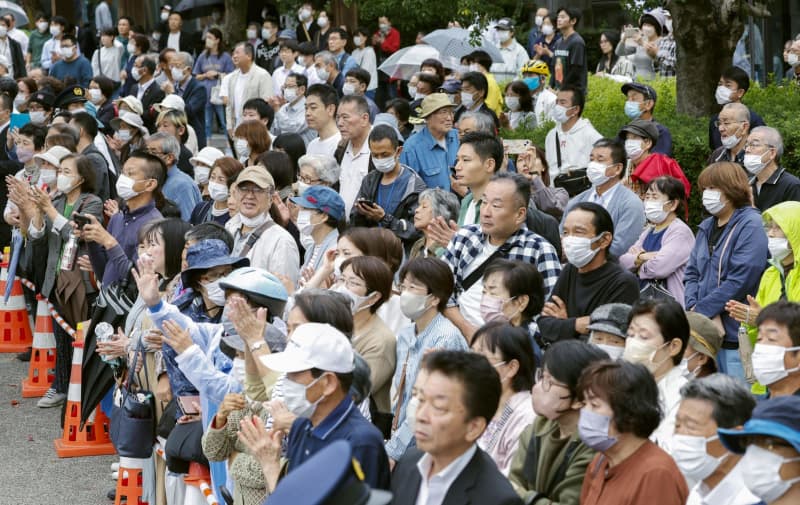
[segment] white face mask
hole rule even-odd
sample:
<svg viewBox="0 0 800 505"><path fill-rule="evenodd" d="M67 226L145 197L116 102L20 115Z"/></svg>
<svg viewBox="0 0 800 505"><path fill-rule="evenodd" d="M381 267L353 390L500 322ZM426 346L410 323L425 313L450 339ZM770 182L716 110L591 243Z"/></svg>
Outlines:
<svg viewBox="0 0 800 505"><path fill-rule="evenodd" d="M721 458L715 458L708 454L706 447L707 443L711 442L719 438L716 435L708 438L697 436L674 434L672 441L671 454L682 473L689 479L693 481L702 481L711 475L729 454L726 452Z"/></svg>
<svg viewBox="0 0 800 505"><path fill-rule="evenodd" d="M721 137L721 142L723 146L727 149L731 149L738 144L741 139L736 135L730 135L725 137Z"/></svg>
<svg viewBox="0 0 800 505"><path fill-rule="evenodd" d="M287 409L297 416L307 418L311 417L316 409L318 404L324 399L324 395L320 397L315 403L309 402L306 396L307 389L311 387L322 378L322 375L306 386L288 379L283 384L283 400Z"/></svg>
<svg viewBox="0 0 800 505"><path fill-rule="evenodd" d="M611 177L607 176L606 173L608 166L596 161L590 161L587 165L587 177L594 188L600 186L609 180Z"/></svg>
<svg viewBox="0 0 800 505"><path fill-rule="evenodd" d="M625 149L628 159L635 159L639 157L643 152L643 140L630 139L625 141Z"/></svg>
<svg viewBox="0 0 800 505"><path fill-rule="evenodd" d="M312 12L308 9L302 9L299 14L299 19L304 22L309 20L312 16Z"/></svg>
<svg viewBox="0 0 800 505"><path fill-rule="evenodd" d="M298 180L297 185L297 194L298 196L302 196L305 191L310 187L310 185L302 181Z"/></svg>
<svg viewBox="0 0 800 505"><path fill-rule="evenodd" d="M57 174L56 170L52 169L42 168L39 173L39 180L43 183L48 185L52 187L52 184L57 181Z"/></svg>
<svg viewBox="0 0 800 505"><path fill-rule="evenodd" d="M653 27L645 25L641 28L643 36L649 39L656 35L656 31Z"/></svg>
<svg viewBox="0 0 800 505"><path fill-rule="evenodd" d="M271 38L273 34L272 30L264 28L261 31L262 38L263 40L267 40Z"/></svg>
<svg viewBox="0 0 800 505"><path fill-rule="evenodd" d="M461 92L461 102L464 107L468 109L472 108L475 102L474 103L474 98L472 94L465 92Z"/></svg>
<svg viewBox="0 0 800 505"><path fill-rule="evenodd" d="M781 264L785 258L792 252L788 239L786 238L768 237L768 248L772 259Z"/></svg>
<svg viewBox="0 0 800 505"><path fill-rule="evenodd" d="M29 114L31 122L35 124L40 124L38 125L44 124L46 117L44 112L42 111L31 111Z"/></svg>
<svg viewBox="0 0 800 505"><path fill-rule="evenodd" d="M37 29L41 32L45 32L48 28L48 23L43 21L42 22L38 22L36 23Z"/></svg>
<svg viewBox="0 0 800 505"><path fill-rule="evenodd" d="M648 200L644 202L645 215L648 221L654 224L662 224L670 213L663 209L666 202Z"/></svg>
<svg viewBox="0 0 800 505"><path fill-rule="evenodd" d="M319 79L323 81L327 81L330 76L330 72L325 68L316 67L316 72Z"/></svg>
<svg viewBox="0 0 800 505"><path fill-rule="evenodd" d="M327 17L320 17L317 19L317 23L320 28L324 28L327 27L329 22Z"/></svg>
<svg viewBox="0 0 800 505"><path fill-rule="evenodd" d="M283 94L284 98L287 102L293 102L297 97L297 88L284 88L283 90Z"/></svg>
<svg viewBox="0 0 800 505"><path fill-rule="evenodd" d="M412 100L416 99L417 91L416 85L409 84L407 87L408 92L409 96Z"/></svg>
<svg viewBox="0 0 800 505"><path fill-rule="evenodd" d="M559 124L562 124L566 122L570 119L567 114L568 109L562 105L556 104L551 110L551 116L554 121Z"/></svg>
<svg viewBox="0 0 800 505"><path fill-rule="evenodd" d="M7 35L8 30L6 27L0 26L0 38L5 38Z"/></svg>
<svg viewBox="0 0 800 505"><path fill-rule="evenodd" d="M198 185L209 183L210 167L205 166L201 165L196 165L192 168L194 168L194 180Z"/></svg>
<svg viewBox="0 0 800 505"><path fill-rule="evenodd" d="M661 347L646 342L636 337L626 337L625 349L623 353L623 359L632 363L636 363L644 365L653 373L659 368L664 361L672 359L669 355L665 359L658 362L654 362L654 358L660 349L666 346L669 342L664 343Z"/></svg>
<svg viewBox="0 0 800 505"><path fill-rule="evenodd" d="M721 192L717 190L707 189L703 191L702 202L704 207L710 214L715 215L719 214L725 205L721 200Z"/></svg>
<svg viewBox="0 0 800 505"><path fill-rule="evenodd" d="M136 47L135 43L129 41L126 47L128 53L132 55L133 54L135 53Z"/></svg>
<svg viewBox="0 0 800 505"><path fill-rule="evenodd" d="M537 27L541 27L543 22L543 16L538 16L537 14L534 19L535 24Z"/></svg>
<svg viewBox="0 0 800 505"><path fill-rule="evenodd" d="M376 170L382 173L388 173L392 171L396 166L396 160L394 156L392 156L385 158L372 158L373 164Z"/></svg>
<svg viewBox="0 0 800 505"><path fill-rule="evenodd" d="M344 96L347 96L355 94L355 85L351 83L345 83L342 88L342 92Z"/></svg>
<svg viewBox="0 0 800 505"><path fill-rule="evenodd" d="M183 70L175 67L171 67L171 76L173 81L180 82L184 79L184 74Z"/></svg>
<svg viewBox="0 0 800 505"><path fill-rule="evenodd" d="M794 67L798 65L800 62L800 58L797 54L791 53L790 53L787 58L787 62L790 66Z"/></svg>
<svg viewBox="0 0 800 505"><path fill-rule="evenodd" d="M131 72L131 76L133 80L138 82L141 78L142 77L140 69L136 67L132 67Z"/></svg>
<svg viewBox="0 0 800 505"><path fill-rule="evenodd" d="M120 174L117 180L116 185L116 190L119 197L126 201L138 196L141 192L134 191L133 187L137 181L124 174Z"/></svg>
<svg viewBox="0 0 800 505"><path fill-rule="evenodd" d="M423 295L410 292L406 290L401 293L400 298L400 308L404 316L413 321L415 321L421 317L430 307L427 305L430 295Z"/></svg>
<svg viewBox="0 0 800 505"><path fill-rule="evenodd" d="M246 139L238 138L235 142L235 148L237 153L240 158L246 158L250 156L250 148L248 143Z"/></svg>
<svg viewBox="0 0 800 505"><path fill-rule="evenodd" d="M554 32L554 27L551 25L542 25L541 30L542 34L546 36L552 35Z"/></svg>
<svg viewBox="0 0 800 505"><path fill-rule="evenodd" d="M616 360L621 358L624 352L625 348L623 347L606 344L592 344L599 348L607 353L612 360Z"/></svg>
<svg viewBox="0 0 800 505"><path fill-rule="evenodd" d="M360 47L362 44L364 40L363 37L359 36L355 36L353 39L353 42L356 47Z"/></svg>
<svg viewBox="0 0 800 505"><path fill-rule="evenodd" d="M224 307L226 299L225 294L225 290L220 287L220 279L214 281L203 284L203 287L206 293L206 297L213 303L218 307Z"/></svg>
<svg viewBox="0 0 800 505"><path fill-rule="evenodd" d="M218 183L214 181L208 181L208 189L209 195L214 202L219 202L226 201L228 197L229 193L228 188L226 185Z"/></svg>
<svg viewBox="0 0 800 505"><path fill-rule="evenodd" d="M511 35L509 31L501 30L502 31L497 31L498 39L501 43L505 43L511 39Z"/></svg>
<svg viewBox="0 0 800 505"><path fill-rule="evenodd" d="M100 89L94 88L90 88L88 91L91 102L96 104L101 101L102 97L102 93Z"/></svg>
<svg viewBox="0 0 800 505"><path fill-rule="evenodd" d="M468 70L471 72L478 72L480 71L480 67L477 64L473 63L468 66Z"/></svg>
<svg viewBox="0 0 800 505"><path fill-rule="evenodd" d="M71 58L73 55L74 51L74 47L62 47L61 46L60 51L62 58L67 59Z"/></svg>
<svg viewBox="0 0 800 505"><path fill-rule="evenodd" d="M299 210L296 225L300 234L310 236L313 231L314 227L312 223L312 212L309 210Z"/></svg>
<svg viewBox="0 0 800 505"><path fill-rule="evenodd" d="M256 228L260 226L267 221L267 217L266 213L261 213L253 217L248 217L241 213L239 213L241 224L249 228Z"/></svg>
<svg viewBox="0 0 800 505"><path fill-rule="evenodd" d="M116 136L119 140L123 142L127 142L131 139L132 135L130 130L125 129L121 129L116 132Z"/></svg>
<svg viewBox="0 0 800 505"><path fill-rule="evenodd" d="M581 268L588 264L598 253L599 249L592 249L592 244L599 240L603 236L601 235L591 239L585 237L571 236L567 236L562 239L562 247L568 262L577 268Z"/></svg>
<svg viewBox="0 0 800 505"><path fill-rule="evenodd" d="M732 90L724 86L717 86L715 93L715 99L719 105L724 105L730 103L731 101Z"/></svg>
<svg viewBox="0 0 800 505"><path fill-rule="evenodd" d="M75 178L73 176L63 175L58 175L57 180L57 188L60 192L64 193L68 193L75 186L74 182Z"/></svg>
<svg viewBox="0 0 800 505"><path fill-rule="evenodd" d="M510 111L515 112L520 109L520 101L519 97L513 96L506 96L505 101L507 106Z"/></svg>
<svg viewBox="0 0 800 505"><path fill-rule="evenodd" d="M58 37L61 33L61 27L56 25L51 25L50 28L50 34L54 37Z"/></svg>
<svg viewBox="0 0 800 505"><path fill-rule="evenodd" d="M167 21L169 16L169 13L167 12L162 12L161 11L160 16L161 21Z"/></svg>
<svg viewBox="0 0 800 505"><path fill-rule="evenodd" d="M799 371L800 367L796 367L788 370L785 367L784 356L787 351L797 351L800 347L790 347L788 348L780 346L756 343L752 356L753 371L756 379L763 385L768 386L781 380L790 374Z"/></svg>
<svg viewBox="0 0 800 505"><path fill-rule="evenodd" d="M342 273L341 269L343 264L346 260L347 259L342 256L337 256L334 261L334 276L337 278L341 277Z"/></svg>
<svg viewBox="0 0 800 505"><path fill-rule="evenodd" d="M769 162L763 161L763 156L767 153L757 154L752 154L748 153L744 155L743 164L746 170L751 174L755 176L759 174L766 167Z"/></svg>
<svg viewBox="0 0 800 505"><path fill-rule="evenodd" d="M349 290L343 282L338 286L331 290L337 292L349 298L350 299L351 311L353 315L354 315L361 311L369 308L374 303L366 304L365 303L374 293L369 293L364 296L358 295Z"/></svg>
<svg viewBox="0 0 800 505"><path fill-rule="evenodd" d="M747 446L746 452L739 464L742 470L741 474L745 485L753 494L767 503L772 503L786 493L796 482L800 481L800 476L786 481L782 479L779 472L782 466L786 463L800 461L800 458L785 458L764 448L752 444Z"/></svg>
<svg viewBox="0 0 800 505"><path fill-rule="evenodd" d="M248 40L256 39L257 35L257 30L253 29L247 29L246 32L246 36Z"/></svg>

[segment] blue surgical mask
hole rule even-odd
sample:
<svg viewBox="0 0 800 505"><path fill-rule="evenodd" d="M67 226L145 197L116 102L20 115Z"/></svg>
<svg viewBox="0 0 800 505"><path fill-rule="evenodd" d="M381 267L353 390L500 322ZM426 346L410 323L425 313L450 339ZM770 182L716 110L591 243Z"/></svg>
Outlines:
<svg viewBox="0 0 800 505"><path fill-rule="evenodd" d="M530 91L534 91L538 89L540 85L540 78L538 77L528 77L523 79L523 82L526 84Z"/></svg>
<svg viewBox="0 0 800 505"><path fill-rule="evenodd" d="M632 119L637 119L641 116L642 112L640 108L640 103L633 101L626 101L624 108L624 112L628 118Z"/></svg>
<svg viewBox="0 0 800 505"><path fill-rule="evenodd" d="M607 450L617 443L617 438L609 435L609 430L611 421L611 417L593 412L584 407L581 409L578 426L579 436L586 446L599 452L603 452Z"/></svg>

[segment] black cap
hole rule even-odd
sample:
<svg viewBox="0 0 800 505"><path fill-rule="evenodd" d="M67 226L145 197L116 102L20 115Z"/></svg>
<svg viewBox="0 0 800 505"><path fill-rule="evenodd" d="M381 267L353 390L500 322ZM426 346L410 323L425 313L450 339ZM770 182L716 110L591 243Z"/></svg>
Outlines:
<svg viewBox="0 0 800 505"><path fill-rule="evenodd" d="M623 94L627 95L628 91L634 90L644 95L645 99L653 100L654 104L657 100L657 94L654 88L648 85L642 83L636 82L631 82L623 85L621 89Z"/></svg>
<svg viewBox="0 0 800 505"><path fill-rule="evenodd" d="M658 141L659 135L658 129L655 123L651 120L635 119L620 129L619 136L620 138L624 138L624 133L628 132L643 138L650 138L654 144Z"/></svg>
<svg viewBox="0 0 800 505"><path fill-rule="evenodd" d="M82 103L88 101L86 90L79 86L71 86L64 89L55 99L55 106L62 109L66 108L69 104L76 103Z"/></svg>
<svg viewBox="0 0 800 505"><path fill-rule="evenodd" d="M38 103L44 106L49 109L52 109L55 102L55 96L51 93L47 91L38 91L30 96L27 103Z"/></svg>

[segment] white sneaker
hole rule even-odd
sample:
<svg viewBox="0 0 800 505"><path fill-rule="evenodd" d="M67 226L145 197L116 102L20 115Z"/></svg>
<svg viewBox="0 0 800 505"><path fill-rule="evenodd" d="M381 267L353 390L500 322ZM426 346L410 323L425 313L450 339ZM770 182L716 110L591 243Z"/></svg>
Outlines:
<svg viewBox="0 0 800 505"><path fill-rule="evenodd" d="M61 405L67 400L67 395L63 393L57 393L54 388L50 388L45 394L37 403L37 407L43 408L47 408L56 407Z"/></svg>

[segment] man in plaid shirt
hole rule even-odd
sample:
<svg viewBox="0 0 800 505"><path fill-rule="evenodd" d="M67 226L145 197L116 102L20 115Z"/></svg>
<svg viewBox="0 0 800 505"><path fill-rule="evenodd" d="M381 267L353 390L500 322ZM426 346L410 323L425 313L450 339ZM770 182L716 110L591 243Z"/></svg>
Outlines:
<svg viewBox="0 0 800 505"><path fill-rule="evenodd" d="M480 225L467 225L460 229L450 242L442 258L453 270L456 286L445 314L461 331L469 339L476 329L484 323L481 313L482 281L479 277L470 287L465 280L490 259L498 257L528 262L535 265L543 277L545 291L548 298L560 274L561 266L556 250L547 240L526 228L527 207L530 196L530 182L519 174L504 172L494 175L484 191L480 213Z"/></svg>
<svg viewBox="0 0 800 505"><path fill-rule="evenodd" d="M656 65L658 69L658 74L662 77L672 77L676 75L676 42L673 33L672 17L668 10L662 9L666 22L665 29L666 34L659 39L658 43L656 59Z"/></svg>

